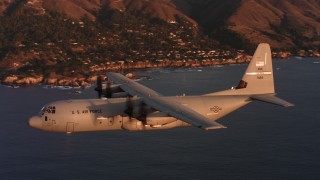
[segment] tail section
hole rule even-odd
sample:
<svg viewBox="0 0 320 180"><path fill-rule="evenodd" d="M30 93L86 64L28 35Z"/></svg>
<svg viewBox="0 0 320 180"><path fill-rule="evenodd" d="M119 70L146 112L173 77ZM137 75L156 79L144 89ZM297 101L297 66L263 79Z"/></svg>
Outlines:
<svg viewBox="0 0 320 180"><path fill-rule="evenodd" d="M265 95L260 95L250 96L250 97L252 100L256 100L268 103L282 106L287 107L294 106L294 104L288 102L282 99L277 97L274 95L267 94Z"/></svg>
<svg viewBox="0 0 320 180"><path fill-rule="evenodd" d="M236 89L241 90L237 93L246 94L271 94L275 93L274 86L273 70L272 63L272 56L269 44L260 44L255 52L253 57L248 67L239 84L236 88Z"/></svg>
<svg viewBox="0 0 320 180"><path fill-rule="evenodd" d="M269 44L263 43L259 44L247 69L241 80L236 88L218 92L205 95L207 96L228 95L245 95L249 97L253 100L257 100L269 103L285 106L292 106L294 105L275 96L274 79L273 74L272 57L271 50Z"/></svg>

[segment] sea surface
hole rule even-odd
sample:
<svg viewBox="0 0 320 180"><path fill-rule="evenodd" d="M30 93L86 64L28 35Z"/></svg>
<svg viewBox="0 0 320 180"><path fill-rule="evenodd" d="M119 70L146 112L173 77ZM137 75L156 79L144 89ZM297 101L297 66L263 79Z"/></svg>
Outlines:
<svg viewBox="0 0 320 180"><path fill-rule="evenodd" d="M38 113L43 105L52 101L67 99L96 98L97 94L92 88L83 90L81 94L70 94L70 90L46 89L41 86L31 87L23 87L15 89L0 85L0 179L7 180L25 179L36 180L59 179L77 180L86 179L179 179L258 180L297 180L306 179L311 180L320 179L320 59L293 57L287 60L274 60L275 83L278 96L295 104L295 107L286 108L260 102L254 102L243 108L223 118L219 122L229 128L219 130L207 131L192 127L188 127L157 131L132 132L124 131L116 131L81 133L66 134L44 132L28 127L27 122L29 117ZM152 80L143 79L139 82L165 95L198 95L226 89L237 85L246 69L246 65L235 65L186 69L152 69L136 72L137 74L150 76Z"/></svg>

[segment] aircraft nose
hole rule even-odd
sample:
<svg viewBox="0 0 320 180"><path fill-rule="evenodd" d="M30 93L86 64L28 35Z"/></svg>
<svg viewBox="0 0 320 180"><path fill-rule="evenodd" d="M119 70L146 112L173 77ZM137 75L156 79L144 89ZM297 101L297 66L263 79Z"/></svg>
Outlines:
<svg viewBox="0 0 320 180"><path fill-rule="evenodd" d="M28 122L29 126L33 128L40 129L42 126L42 122L39 116L34 116L32 117L28 120Z"/></svg>

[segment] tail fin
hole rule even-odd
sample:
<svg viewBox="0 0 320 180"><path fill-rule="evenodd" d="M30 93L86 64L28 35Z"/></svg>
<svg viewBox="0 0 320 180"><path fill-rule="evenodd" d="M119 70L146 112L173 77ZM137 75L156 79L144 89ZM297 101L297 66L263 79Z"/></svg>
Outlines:
<svg viewBox="0 0 320 180"><path fill-rule="evenodd" d="M241 94L271 94L275 93L274 84L273 72L272 59L271 55L272 56L269 44L268 44L262 43L264 44L259 44L249 65L239 84L236 88L237 89L241 91Z"/></svg>
<svg viewBox="0 0 320 180"><path fill-rule="evenodd" d="M271 50L269 44L262 43L259 44L247 69L241 80L236 88L209 94L206 96L225 95L248 95L251 99L284 106L292 106L294 105L274 96L275 94L274 82L272 61L272 57Z"/></svg>
<svg viewBox="0 0 320 180"><path fill-rule="evenodd" d="M246 71L241 80L236 88L218 92L209 94L206 95L247 95L270 94L275 94L274 85L273 70L272 63L271 52L269 44L261 43L263 44L259 44L249 65Z"/></svg>

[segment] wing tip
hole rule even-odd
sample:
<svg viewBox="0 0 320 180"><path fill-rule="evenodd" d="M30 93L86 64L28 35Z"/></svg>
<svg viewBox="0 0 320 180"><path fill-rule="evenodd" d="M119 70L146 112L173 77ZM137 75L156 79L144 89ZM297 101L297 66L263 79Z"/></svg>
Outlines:
<svg viewBox="0 0 320 180"><path fill-rule="evenodd" d="M208 130L206 131L210 130L223 129L228 128L226 126L220 125L218 126L211 126L207 127L199 126L198 127L204 130Z"/></svg>
<svg viewBox="0 0 320 180"><path fill-rule="evenodd" d="M295 105L296 104L289 103L287 104L285 104L284 107L294 107Z"/></svg>

